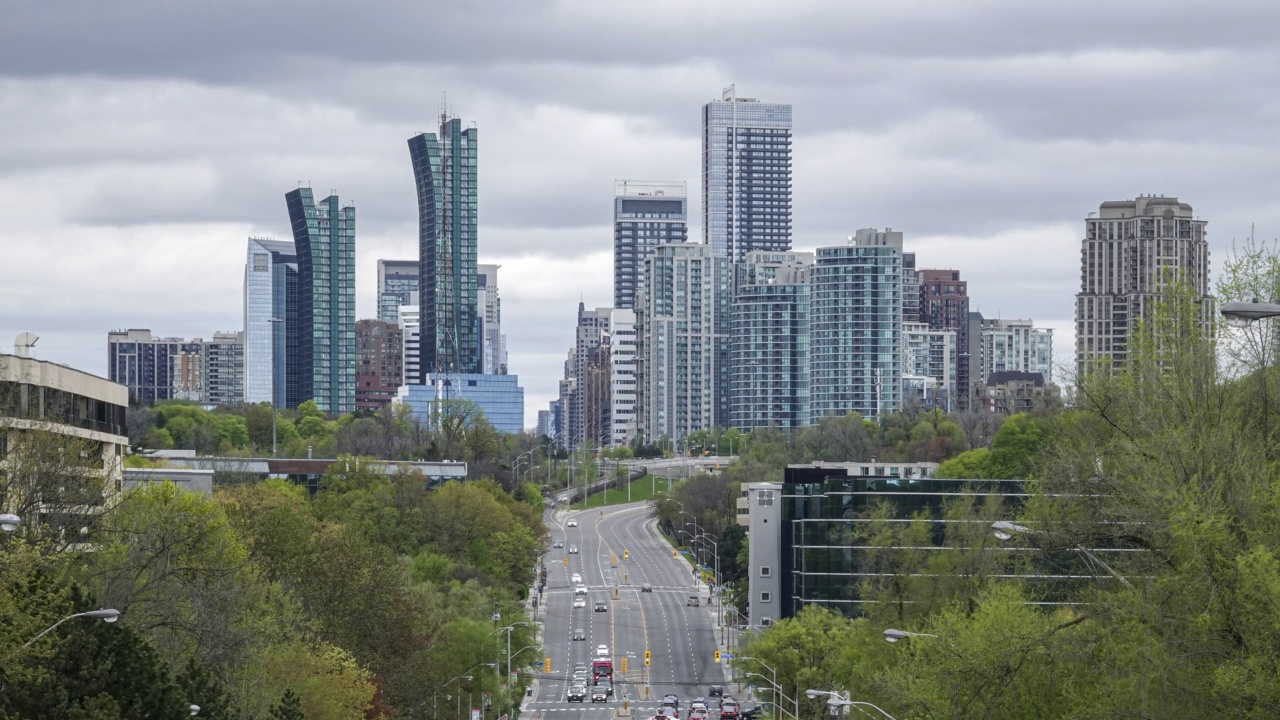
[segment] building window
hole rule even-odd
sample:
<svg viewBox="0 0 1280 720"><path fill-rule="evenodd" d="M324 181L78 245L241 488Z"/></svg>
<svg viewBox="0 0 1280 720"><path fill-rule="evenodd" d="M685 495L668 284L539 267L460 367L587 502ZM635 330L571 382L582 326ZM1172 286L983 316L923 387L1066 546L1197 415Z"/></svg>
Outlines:
<svg viewBox="0 0 1280 720"><path fill-rule="evenodd" d="M761 566L760 571L760 577L771 577L771 566Z"/></svg>
<svg viewBox="0 0 1280 720"><path fill-rule="evenodd" d="M774 503L774 490L759 490L757 493L757 506L772 506Z"/></svg>
<svg viewBox="0 0 1280 720"><path fill-rule="evenodd" d="M763 617L761 623L762 627L767 628L771 627L772 623L772 619L768 617Z"/></svg>
<svg viewBox="0 0 1280 720"><path fill-rule="evenodd" d="M761 602L771 602L771 593L767 591L763 591L760 595Z"/></svg>

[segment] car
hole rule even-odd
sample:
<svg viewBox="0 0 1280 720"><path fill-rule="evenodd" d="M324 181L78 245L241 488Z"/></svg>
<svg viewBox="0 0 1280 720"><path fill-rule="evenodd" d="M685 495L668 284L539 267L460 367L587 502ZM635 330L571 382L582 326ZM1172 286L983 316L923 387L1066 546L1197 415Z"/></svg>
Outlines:
<svg viewBox="0 0 1280 720"><path fill-rule="evenodd" d="M688 597L687 602L687 606L692 607L700 607L700 601L699 596L693 595Z"/></svg>
<svg viewBox="0 0 1280 720"><path fill-rule="evenodd" d="M644 583L641 587L641 592L652 593L653 591L652 585L648 583Z"/></svg>
<svg viewBox="0 0 1280 720"><path fill-rule="evenodd" d="M596 685L591 692L591 703L600 702L608 702L609 692L601 685Z"/></svg>
<svg viewBox="0 0 1280 720"><path fill-rule="evenodd" d="M574 609L586 607L586 599L582 597L575 597L572 606Z"/></svg>
<svg viewBox="0 0 1280 720"><path fill-rule="evenodd" d="M674 694L667 694L663 696L661 704L664 707L670 707L678 710L679 704L678 696Z"/></svg>
<svg viewBox="0 0 1280 720"><path fill-rule="evenodd" d="M603 688L605 691L607 696L612 697L614 693L612 682L608 680L600 680L596 685L596 687Z"/></svg>
<svg viewBox="0 0 1280 720"><path fill-rule="evenodd" d="M678 720L679 716L677 709L669 706L664 706L659 708L654 720Z"/></svg>
<svg viewBox="0 0 1280 720"><path fill-rule="evenodd" d="M582 576L578 573L573 573L571 576L571 582L576 585L582 584Z"/></svg>
<svg viewBox="0 0 1280 720"><path fill-rule="evenodd" d="M579 550L577 546L570 546L568 550L569 555L570 554L578 554Z"/></svg>
<svg viewBox="0 0 1280 720"><path fill-rule="evenodd" d="M607 612L608 608L606 603L602 601L597 601L594 606L594 612Z"/></svg>
<svg viewBox="0 0 1280 720"><path fill-rule="evenodd" d="M558 540L553 543L553 548L559 549L564 547L564 542Z"/></svg>
<svg viewBox="0 0 1280 720"><path fill-rule="evenodd" d="M585 673L575 673L572 678L572 684L576 685L580 685L585 688L590 682L589 676Z"/></svg>
<svg viewBox="0 0 1280 720"><path fill-rule="evenodd" d="M580 584L575 587L574 595L587 595L589 591L588 590L587 586Z"/></svg>
<svg viewBox="0 0 1280 720"><path fill-rule="evenodd" d="M696 711L704 713L708 712L709 708L706 699L703 697L697 697L689 703L691 712Z"/></svg>
<svg viewBox="0 0 1280 720"><path fill-rule="evenodd" d="M699 710L695 710L691 709L688 716L688 720L708 720L709 714L705 711Z"/></svg>
<svg viewBox="0 0 1280 720"><path fill-rule="evenodd" d="M581 641L586 639L586 634L585 630L581 629L575 629L573 632L572 640L577 641Z"/></svg>
<svg viewBox="0 0 1280 720"><path fill-rule="evenodd" d="M719 709L723 709L724 705L739 705L738 701L736 697L731 695L722 695L719 704Z"/></svg>
<svg viewBox="0 0 1280 720"><path fill-rule="evenodd" d="M568 527L578 527L578 523L576 519L569 519L566 525Z"/></svg>
<svg viewBox="0 0 1280 720"><path fill-rule="evenodd" d="M740 706L736 703L725 702L720 709L720 717L724 720L735 719L739 719L739 714Z"/></svg>
<svg viewBox="0 0 1280 720"><path fill-rule="evenodd" d="M586 696L586 689L584 685L575 684L570 687L567 694L567 702L585 702Z"/></svg>
<svg viewBox="0 0 1280 720"><path fill-rule="evenodd" d="M741 710L740 715L741 720L753 720L763 713L763 708L759 705L755 705L751 707Z"/></svg>
<svg viewBox="0 0 1280 720"><path fill-rule="evenodd" d="M597 658L607 658L610 656L609 649L608 645L601 644L597 646L595 654Z"/></svg>
<svg viewBox="0 0 1280 720"><path fill-rule="evenodd" d="M723 697L723 687L719 685L710 685L708 692L709 697Z"/></svg>

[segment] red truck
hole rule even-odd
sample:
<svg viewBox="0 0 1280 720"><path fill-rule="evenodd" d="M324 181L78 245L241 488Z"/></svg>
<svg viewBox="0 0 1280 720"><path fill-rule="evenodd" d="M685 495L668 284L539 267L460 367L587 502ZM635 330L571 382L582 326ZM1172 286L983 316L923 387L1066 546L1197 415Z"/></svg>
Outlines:
<svg viewBox="0 0 1280 720"><path fill-rule="evenodd" d="M610 681L613 679L613 665L612 660L604 659L606 660L595 660L592 665L593 677L593 683L599 683L602 677Z"/></svg>

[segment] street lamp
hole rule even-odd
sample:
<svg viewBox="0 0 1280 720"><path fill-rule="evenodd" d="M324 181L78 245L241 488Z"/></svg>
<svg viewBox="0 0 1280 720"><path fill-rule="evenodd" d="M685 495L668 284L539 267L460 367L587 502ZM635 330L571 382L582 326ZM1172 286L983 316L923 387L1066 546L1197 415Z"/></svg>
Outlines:
<svg viewBox="0 0 1280 720"><path fill-rule="evenodd" d="M10 513L0 514L0 530L7 532L11 532L16 531L21 522L21 518L18 515Z"/></svg>
<svg viewBox="0 0 1280 720"><path fill-rule="evenodd" d="M1011 539L1015 534L1024 535L1035 535L1041 533L1021 525L1006 521L997 521L990 526L996 537L1002 541ZM1096 563L1127 588L1132 589L1132 584L1114 569L1089 550L1081 545L1075 545L1071 549L1082 554L1087 560Z"/></svg>
<svg viewBox="0 0 1280 720"><path fill-rule="evenodd" d="M813 699L824 695L828 697L828 705L836 707L866 706L874 709L890 720L895 720L897 719L881 708L869 702L861 701L853 701L847 696L837 692L809 689L805 693L808 698Z"/></svg>
<svg viewBox="0 0 1280 720"><path fill-rule="evenodd" d="M1249 302L1234 301L1224 304L1220 311L1228 323L1234 327L1245 327L1256 321L1280 316L1280 304L1260 302L1256 297ZM1262 354L1262 366L1260 376L1262 387L1263 430L1265 434L1264 448L1269 452L1270 446L1269 400L1267 376L1269 353L1268 348L1269 342L1265 341L1260 343Z"/></svg>
<svg viewBox="0 0 1280 720"><path fill-rule="evenodd" d="M774 694L773 703L780 711L789 715L795 720L798 720L799 710L798 697L793 699L781 691L780 687L777 683L762 675L748 671L743 673L745 677L753 676L757 677L770 684ZM795 708L794 712L788 711L785 705L776 701L780 697L785 701L793 704Z"/></svg>
<svg viewBox="0 0 1280 720"><path fill-rule="evenodd" d="M501 632L505 631L507 634L507 677L509 678L511 674L511 649L510 645L512 633L517 626L528 626L529 622L518 622L506 627L500 628L494 632Z"/></svg>
<svg viewBox="0 0 1280 720"><path fill-rule="evenodd" d="M100 609L75 614L65 617L36 636L24 644L23 648L28 648L36 641L68 620L84 617L88 618L99 619L107 623L114 623L120 615L120 611L113 609Z"/></svg>
<svg viewBox="0 0 1280 720"><path fill-rule="evenodd" d="M271 403L273 415L272 428L272 457L277 458L277 420L278 398L277 375L277 361L281 354L279 344L279 324L285 321L280 318L273 317L268 320L272 325L272 339L273 343L272 364L272 394Z"/></svg>
<svg viewBox="0 0 1280 720"><path fill-rule="evenodd" d="M889 628L883 632L884 639L890 643L895 643L901 640L916 637L926 637L937 638L938 636L933 634L912 632Z"/></svg>

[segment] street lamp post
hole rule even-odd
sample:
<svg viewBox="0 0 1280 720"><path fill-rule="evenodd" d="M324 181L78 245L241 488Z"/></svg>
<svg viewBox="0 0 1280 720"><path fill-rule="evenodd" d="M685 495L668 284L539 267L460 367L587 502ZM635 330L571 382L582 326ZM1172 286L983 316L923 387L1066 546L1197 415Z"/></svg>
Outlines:
<svg viewBox="0 0 1280 720"><path fill-rule="evenodd" d="M897 720L886 711L870 702L860 701L852 701L847 695L843 695L837 692L810 689L805 691L806 696L812 700L823 695L828 696L828 704L834 707L842 707L863 706L872 708L879 712L886 718L890 720Z"/></svg>
<svg viewBox="0 0 1280 720"><path fill-rule="evenodd" d="M63 623L69 620L81 617L99 619L107 623L114 623L119 617L120 611L113 609L100 609L70 615L61 619L53 625L43 631L23 645L23 649L28 648L39 639L59 626Z"/></svg>
<svg viewBox="0 0 1280 720"><path fill-rule="evenodd" d="M937 638L938 636L933 634L912 632L889 628L883 632L884 639L890 643L895 643L901 640L916 637L926 637Z"/></svg>
<svg viewBox="0 0 1280 720"><path fill-rule="evenodd" d="M1256 321L1280 316L1280 304L1262 302L1255 298L1248 302L1229 302L1224 304L1220 311L1229 324L1239 327L1247 326ZM1269 458L1271 430L1269 420L1269 399L1267 373L1269 362L1269 343L1266 338L1260 344L1262 355L1260 378L1262 387L1263 429L1265 442L1264 446Z"/></svg>
<svg viewBox="0 0 1280 720"><path fill-rule="evenodd" d="M277 371L277 360L280 356L279 337L278 326L285 320L273 317L268 320L272 323L272 342L273 346L272 361L272 394L271 403L273 416L272 423L272 457L277 458L277 420L278 398Z"/></svg>
<svg viewBox="0 0 1280 720"><path fill-rule="evenodd" d="M10 513L0 514L0 530L7 532L15 532L21 523L21 519L18 515Z"/></svg>
<svg viewBox="0 0 1280 720"><path fill-rule="evenodd" d="M1011 539L1014 534L1029 535L1041 534L1039 532L1018 524L1007 521L997 521L990 526L996 537L1002 541ZM1077 545L1070 548L1085 557L1087 561L1092 561L1105 570L1127 588L1133 588L1131 582L1089 550L1081 545Z"/></svg>
<svg viewBox="0 0 1280 720"><path fill-rule="evenodd" d="M712 537L704 533L695 537L694 540L700 539L711 544L714 550L713 583L718 590L721 586L720 581L719 564L718 541L710 538ZM723 619L720 608L722 608L723 602L717 605L717 625L723 625Z"/></svg>

